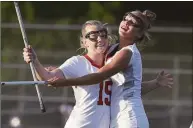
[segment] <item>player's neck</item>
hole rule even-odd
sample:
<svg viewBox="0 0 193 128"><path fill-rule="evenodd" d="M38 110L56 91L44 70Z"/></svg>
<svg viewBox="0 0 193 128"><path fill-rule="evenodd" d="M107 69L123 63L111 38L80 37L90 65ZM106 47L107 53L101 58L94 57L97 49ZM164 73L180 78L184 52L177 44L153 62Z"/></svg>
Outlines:
<svg viewBox="0 0 193 128"><path fill-rule="evenodd" d="M134 44L134 40L131 39L121 38L120 39L119 49L120 49L129 45L133 45Z"/></svg>
<svg viewBox="0 0 193 128"><path fill-rule="evenodd" d="M90 57L90 60L91 58L93 62L98 65L101 66L103 65L104 57L104 55L102 54L88 54L90 53L86 54Z"/></svg>

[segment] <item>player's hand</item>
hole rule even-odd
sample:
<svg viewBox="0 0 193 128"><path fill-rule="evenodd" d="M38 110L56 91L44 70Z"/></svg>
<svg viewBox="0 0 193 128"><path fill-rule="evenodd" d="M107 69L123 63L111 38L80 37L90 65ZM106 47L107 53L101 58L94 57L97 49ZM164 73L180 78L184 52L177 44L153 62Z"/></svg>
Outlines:
<svg viewBox="0 0 193 128"><path fill-rule="evenodd" d="M25 62L28 63L29 63L35 60L36 58L37 60L37 56L35 52L31 46L29 44L27 47L23 48L23 57Z"/></svg>
<svg viewBox="0 0 193 128"><path fill-rule="evenodd" d="M156 79L157 80L157 84L160 86L172 88L172 87L174 83L173 77L170 73L166 73L163 71L161 71L158 75Z"/></svg>
<svg viewBox="0 0 193 128"><path fill-rule="evenodd" d="M61 87L65 85L65 79L60 78L56 77L54 77L48 80L47 81L48 86L57 87Z"/></svg>

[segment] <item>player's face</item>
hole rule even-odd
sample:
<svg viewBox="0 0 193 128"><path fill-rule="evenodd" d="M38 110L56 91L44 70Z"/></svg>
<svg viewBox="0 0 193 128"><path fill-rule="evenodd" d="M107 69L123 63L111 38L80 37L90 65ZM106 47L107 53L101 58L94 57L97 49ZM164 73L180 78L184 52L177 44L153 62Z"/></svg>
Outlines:
<svg viewBox="0 0 193 128"><path fill-rule="evenodd" d="M124 15L123 19L120 24L119 29L119 36L123 38L127 38L130 39L135 37L139 35L139 31L141 30L141 24L139 20L139 19L136 18L129 14L125 16Z"/></svg>
<svg viewBox="0 0 193 128"><path fill-rule="evenodd" d="M105 52L108 46L107 31L103 28L99 26L93 25L88 25L85 29L84 36L83 34L84 38L84 43L86 44L84 44L86 47L89 53L100 53L100 54Z"/></svg>

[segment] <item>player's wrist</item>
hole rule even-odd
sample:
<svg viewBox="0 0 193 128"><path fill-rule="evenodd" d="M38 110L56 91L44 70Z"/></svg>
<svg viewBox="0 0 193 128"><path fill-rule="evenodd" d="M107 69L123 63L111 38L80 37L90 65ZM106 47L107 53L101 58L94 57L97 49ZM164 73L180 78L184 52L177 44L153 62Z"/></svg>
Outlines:
<svg viewBox="0 0 193 128"><path fill-rule="evenodd" d="M156 87L160 87L162 85L160 84L158 79L155 79L155 83Z"/></svg>

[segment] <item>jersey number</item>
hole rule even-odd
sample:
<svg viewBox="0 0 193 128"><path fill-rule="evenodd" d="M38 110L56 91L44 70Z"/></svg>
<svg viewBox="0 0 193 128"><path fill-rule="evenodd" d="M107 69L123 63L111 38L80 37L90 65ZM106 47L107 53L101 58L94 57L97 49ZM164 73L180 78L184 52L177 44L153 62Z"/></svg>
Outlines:
<svg viewBox="0 0 193 128"><path fill-rule="evenodd" d="M105 81L100 83L99 95L99 99L97 103L99 104L97 105L103 105L103 103L106 103L104 104L110 106L111 91L111 87L113 83L111 82L113 81ZM103 92L104 90L105 94L109 96L110 97L105 97L104 102L103 99Z"/></svg>

